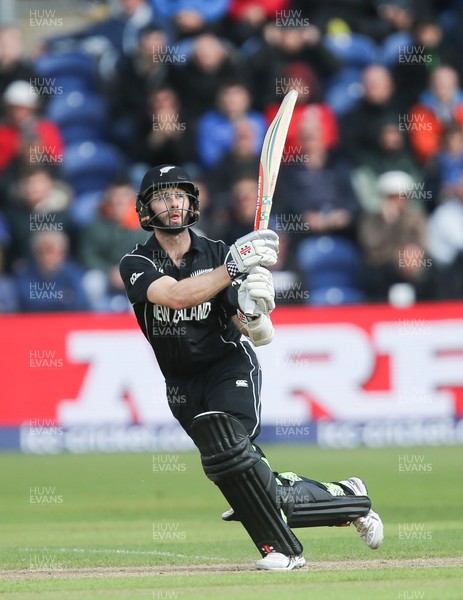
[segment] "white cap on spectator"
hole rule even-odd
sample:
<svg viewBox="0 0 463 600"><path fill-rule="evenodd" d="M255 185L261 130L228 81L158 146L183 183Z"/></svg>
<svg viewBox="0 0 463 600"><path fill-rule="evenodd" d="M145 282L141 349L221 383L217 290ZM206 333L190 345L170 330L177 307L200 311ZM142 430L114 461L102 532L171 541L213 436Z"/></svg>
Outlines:
<svg viewBox="0 0 463 600"><path fill-rule="evenodd" d="M18 80L11 83L6 89L3 95L3 99L5 104L32 108L36 108L38 97L36 92L31 84L25 81Z"/></svg>
<svg viewBox="0 0 463 600"><path fill-rule="evenodd" d="M408 194L413 190L414 184L413 178L405 172L401 171L389 171L379 176L377 182L377 188L378 194L382 197L386 197L384 196L399 194L404 196Z"/></svg>

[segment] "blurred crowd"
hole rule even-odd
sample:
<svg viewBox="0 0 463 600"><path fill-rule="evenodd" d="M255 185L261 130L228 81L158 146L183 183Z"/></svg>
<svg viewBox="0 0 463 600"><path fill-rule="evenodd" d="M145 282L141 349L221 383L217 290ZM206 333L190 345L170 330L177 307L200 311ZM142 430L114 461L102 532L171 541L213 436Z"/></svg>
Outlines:
<svg viewBox="0 0 463 600"><path fill-rule="evenodd" d="M73 32L60 32L60 15L55 11L30 10L29 24L5 23L0 30L0 312L81 311L129 311L118 269L120 257L149 236L139 226L135 210L135 195L146 168L168 162L185 166L200 189L201 217L196 229L204 235L230 243L253 228L260 149L267 128L287 91L296 88L299 94L285 147L270 225L281 237L280 261L274 270L278 304L334 305L385 302L403 306L419 301L463 299L463 41L463 3L455 0L120 0L87 3L87 25ZM23 47L30 26L41 40L28 54Z"/></svg>

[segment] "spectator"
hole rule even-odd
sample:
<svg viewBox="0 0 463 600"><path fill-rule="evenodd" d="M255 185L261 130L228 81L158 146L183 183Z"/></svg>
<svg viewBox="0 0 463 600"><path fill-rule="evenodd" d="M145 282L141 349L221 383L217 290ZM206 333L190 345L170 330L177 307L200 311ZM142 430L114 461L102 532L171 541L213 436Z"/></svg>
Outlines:
<svg viewBox="0 0 463 600"><path fill-rule="evenodd" d="M418 175L418 167L410 150L407 144L407 139L403 131L400 130L397 121L393 120L385 123L379 130L378 147L378 151L371 155L370 159L367 163L377 175L387 171L400 170Z"/></svg>
<svg viewBox="0 0 463 600"><path fill-rule="evenodd" d="M146 232L140 231L138 220L134 211L135 201L135 192L129 181L122 180L114 182L108 189L100 207L100 213L95 219L82 233L80 241L80 254L81 262L86 270L91 271L85 275L85 285L92 302L92 308L99 310L124 310L128 308L123 282L119 274L119 262L122 256L133 249L136 244L146 241Z"/></svg>
<svg viewBox="0 0 463 600"><path fill-rule="evenodd" d="M414 0L373 0L377 7L378 15L383 22L388 27L391 37L396 32L406 32L410 31L417 14L418 7ZM422 14L429 10L429 0L421 0L421 7Z"/></svg>
<svg viewBox="0 0 463 600"><path fill-rule="evenodd" d="M24 55L22 35L19 27L14 24L6 25L0 27L0 95L3 95L7 87L16 80L20 80L29 81L34 75L34 71L30 61L27 60Z"/></svg>
<svg viewBox="0 0 463 600"><path fill-rule="evenodd" d="M154 13L163 26L173 30L173 34L176 39L198 35L207 29L211 30L226 14L230 0L209 0L205 2L201 0L150 0Z"/></svg>
<svg viewBox="0 0 463 600"><path fill-rule="evenodd" d="M461 172L458 182L453 184L449 195L428 219L428 240L427 249L433 261L433 266L436 272L436 294L438 299L463 299L463 175Z"/></svg>
<svg viewBox="0 0 463 600"><path fill-rule="evenodd" d="M311 23L324 33L335 28L344 31L350 31L370 37L375 41L381 41L391 30L391 26L380 18L372 0L332 0L328 3L324 0L292 0L291 7L297 11L301 11L302 15L308 17Z"/></svg>
<svg viewBox="0 0 463 600"><path fill-rule="evenodd" d="M453 46L460 54L463 50L463 41L461 38L461 32L463 25L463 6L459 0L451 0L444 10L439 10L438 16L440 21L442 24L445 37L449 45Z"/></svg>
<svg viewBox="0 0 463 600"><path fill-rule="evenodd" d="M463 127L457 124L452 124L443 132L442 149L437 153L436 160L440 181L444 188L444 193L446 196L453 194L455 185L459 187L463 174Z"/></svg>
<svg viewBox="0 0 463 600"><path fill-rule="evenodd" d="M33 257L24 264L16 269L15 276L17 282L19 293L20 310L27 312L52 312L89 310L89 306L87 298L82 285L82 274L80 268L68 259L68 237L61 231L40 231L31 237L31 246Z"/></svg>
<svg viewBox="0 0 463 600"><path fill-rule="evenodd" d="M199 224L194 225L194 231L198 234L214 239L218 239L224 223L227 221L228 215L224 207L216 204L215 197L212 199L209 183L202 169L197 164L189 163L184 166L190 176L192 182L199 188L200 210L201 216Z"/></svg>
<svg viewBox="0 0 463 600"><path fill-rule="evenodd" d="M338 126L336 118L331 108L322 101L320 84L314 72L308 67L302 63L291 63L286 69L283 74L282 84L277 86L277 90L280 95L280 99L292 88L298 90L298 96L286 139L285 152L286 157L293 157L300 152L299 137L299 132L304 122L317 122L320 126L324 145L331 150L338 144ZM265 114L269 123L273 120L279 109L280 102L272 104L266 109Z"/></svg>
<svg viewBox="0 0 463 600"><path fill-rule="evenodd" d="M10 259L10 263L24 259L29 256L30 247L28 242L31 234L41 231L65 231L68 235L72 236L72 226L69 211L69 207L72 200L72 193L69 187L59 180L55 179L47 166L43 165L30 166L24 171L9 198L9 202L6 208L6 214L12 236L12 240L8 255Z"/></svg>
<svg viewBox="0 0 463 600"><path fill-rule="evenodd" d="M404 50L413 46L413 35L412 31L414 22L419 12L422 16L428 14L429 3L433 0L421 0L419 8L415 0L374 0L377 7L378 15L382 21L388 32L379 51L381 57L378 61L390 67L398 55L408 54L408 50ZM396 99L406 103L413 94L413 77L411 77L411 82L410 91L405 91L401 89L397 89ZM408 110L409 105L405 104L405 106L400 106L400 110ZM409 82L407 80L405 85L408 87ZM421 85L426 84L422 80ZM412 53L416 50L414 46ZM403 83L403 80L397 83Z"/></svg>
<svg viewBox="0 0 463 600"><path fill-rule="evenodd" d="M227 36L240 46L248 39L260 34L266 22L271 20L275 20L278 14L282 14L282 11L289 9L290 4L290 0L231 0L228 16L223 29L227 32Z"/></svg>
<svg viewBox="0 0 463 600"><path fill-rule="evenodd" d="M106 62L114 64L122 54L131 54L135 52L137 47L140 31L154 21L153 11L145 0L118 0L118 7L114 14L81 30L49 38L45 43L45 49L50 52L79 47L95 52L106 55Z"/></svg>
<svg viewBox="0 0 463 600"><path fill-rule="evenodd" d="M323 138L322 129L318 123L309 121L303 124L299 133L301 156L307 160L283 166L281 171L282 181L278 192L286 197L286 206L295 219L307 224L311 235L336 234L356 241L356 222L360 207L350 182L350 165L339 152L330 151Z"/></svg>
<svg viewBox="0 0 463 600"><path fill-rule="evenodd" d="M380 213L364 215L359 224L359 240L364 256L364 286L369 302L385 302L392 300L391 289L394 284L405 283L410 288L415 299L420 300L430 300L433 295L431 276L431 262L426 253L426 219L423 212L408 200L408 190L413 187L413 180L405 172L395 171L382 174L378 180L378 190L381 200Z"/></svg>
<svg viewBox="0 0 463 600"><path fill-rule="evenodd" d="M291 26L280 26L276 20L266 24L261 38L252 45L253 51L249 50L249 56L246 62L249 79L249 84L257 109L262 110L276 101L281 93L278 88L286 86L284 79L288 77L285 72L290 64L302 64L309 67L315 78L323 83L327 77L335 74L341 67L340 61L329 49L324 46L320 30L312 25L306 25L307 20L303 20L300 27L297 21ZM291 81L289 85L295 85Z"/></svg>
<svg viewBox="0 0 463 600"><path fill-rule="evenodd" d="M5 252L11 241L11 237L6 220L3 214L0 211L0 314L17 312L19 306L18 299L18 294L15 279L6 271L6 263Z"/></svg>
<svg viewBox="0 0 463 600"><path fill-rule="evenodd" d="M408 43L396 47L394 59L388 63L394 77L397 100L401 111L408 111L412 105L418 102L419 96L425 89L428 83L429 76L439 65L449 65L456 69L461 77L463 73L463 68L460 54L445 40L441 26L436 18L425 14L416 20L412 29L412 34Z"/></svg>
<svg viewBox="0 0 463 600"><path fill-rule="evenodd" d="M298 232L297 244L293 243L298 269L302 273L305 289L309 290L310 296L306 300L315 305L358 303L362 299L358 281L359 253L356 242L359 205L350 181L350 165L339 151L329 150L324 140L320 124L315 121L306 121L302 126L300 132L301 155L305 160L289 164L282 169L284 177L279 192L286 195L287 210L279 217L280 227L289 232L293 230Z"/></svg>
<svg viewBox="0 0 463 600"><path fill-rule="evenodd" d="M131 141L132 157L135 161L148 165L165 164L165 163L180 164L196 160L196 149L194 143L194 131L184 112L177 95L172 88L165 86L151 91L148 95L145 112L140 114L134 136Z"/></svg>
<svg viewBox="0 0 463 600"><path fill-rule="evenodd" d="M244 84L237 80L233 80L223 84L219 89L216 102L217 108L204 114L198 123L197 142L197 148L200 159L204 167L209 169L217 164L232 147L235 135L234 122L244 117L251 122L256 132L255 145L255 151L260 153L261 148L267 127L265 119L261 114L251 109L251 96Z"/></svg>
<svg viewBox="0 0 463 600"><path fill-rule="evenodd" d="M436 156L441 145L445 128L455 122L463 127L463 92L459 87L458 75L454 68L443 66L434 70L431 75L428 89L420 95L419 103L414 105L407 116L405 126L409 134L413 150L419 160L423 163Z"/></svg>
<svg viewBox="0 0 463 600"><path fill-rule="evenodd" d="M117 75L115 82L110 91L110 102L117 135L122 145L126 144L135 125L137 115L143 114L149 92L166 84L169 76L173 58L168 51L168 41L165 32L153 26L149 26L141 31L136 52L129 55L123 55L120 59L117 66Z"/></svg>
<svg viewBox="0 0 463 600"><path fill-rule="evenodd" d="M398 112L393 100L394 88L393 82L388 69L380 65L372 65L365 68L362 76L363 90L363 96L359 104L345 114L341 122L342 144L344 150L354 164L361 165L368 161L372 155L378 152L378 141L381 129L386 121L398 121Z"/></svg>
<svg viewBox="0 0 463 600"><path fill-rule="evenodd" d="M197 119L206 111L212 109L220 86L226 81L239 75L239 57L234 47L228 42L211 33L205 33L193 38L192 47L185 66L172 69L172 85L178 93L183 105L188 107L189 114L192 119Z"/></svg>
<svg viewBox="0 0 463 600"><path fill-rule="evenodd" d="M403 171L409 174L415 182L421 182L423 175L408 145L408 141L404 132L400 130L397 122L395 119L384 124L379 131L376 151L366 158L364 163L353 171L352 179L355 190L364 210L371 212L378 212L380 208L380 198L378 197L377 180L382 173L390 171Z"/></svg>
<svg viewBox="0 0 463 600"><path fill-rule="evenodd" d="M240 178L243 174L252 174L253 178L257 179L259 169L260 155L258 148L258 132L253 122L244 117L237 119L234 123L234 133L232 145L230 149L222 158L210 174L211 188L215 198L218 202L226 196L231 188L235 180Z"/></svg>
<svg viewBox="0 0 463 600"><path fill-rule="evenodd" d="M256 206L257 190L257 177L249 175L245 175L235 181L231 189L229 209L229 219L224 229L220 235L220 237L226 244L231 245L235 239L241 237L253 229Z"/></svg>
<svg viewBox="0 0 463 600"><path fill-rule="evenodd" d="M39 117L37 113L38 103L38 97L31 85L25 81L15 81L7 87L3 95L3 100L6 107L6 118L4 123L0 124L0 173L3 177L3 185L15 179L22 168L34 163L47 163L51 165L59 166L63 159L63 144L58 127L53 123Z"/></svg>

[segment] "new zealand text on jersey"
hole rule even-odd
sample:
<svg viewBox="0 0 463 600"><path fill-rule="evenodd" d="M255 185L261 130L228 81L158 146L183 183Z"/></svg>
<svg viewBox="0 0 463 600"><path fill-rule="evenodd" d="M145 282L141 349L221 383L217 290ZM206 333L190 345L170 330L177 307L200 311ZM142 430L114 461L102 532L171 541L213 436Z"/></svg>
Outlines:
<svg viewBox="0 0 463 600"><path fill-rule="evenodd" d="M155 304L153 307L153 317L155 321L158 321L175 324L181 321L202 320L207 318L211 310L211 302L204 302L196 306L189 308L172 310L168 307Z"/></svg>

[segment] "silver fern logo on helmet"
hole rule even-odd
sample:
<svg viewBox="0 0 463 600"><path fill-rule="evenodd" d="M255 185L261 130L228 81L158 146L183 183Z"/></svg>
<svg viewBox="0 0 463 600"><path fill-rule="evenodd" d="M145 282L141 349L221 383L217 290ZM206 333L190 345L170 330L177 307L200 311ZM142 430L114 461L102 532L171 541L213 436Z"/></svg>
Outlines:
<svg viewBox="0 0 463 600"><path fill-rule="evenodd" d="M168 173L170 170L175 168L175 166L167 166L160 169L161 178L164 173Z"/></svg>

